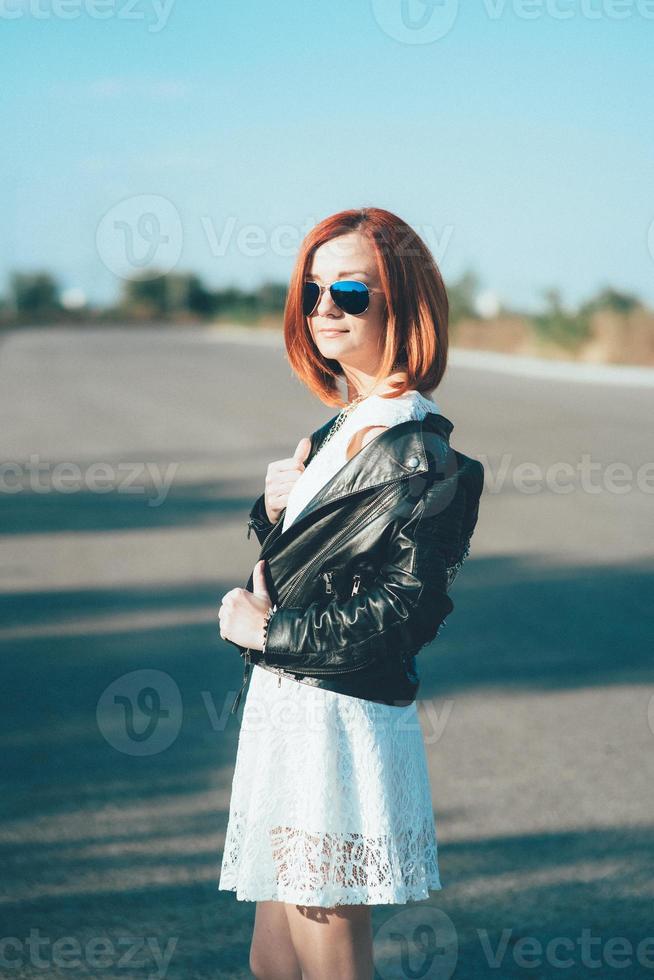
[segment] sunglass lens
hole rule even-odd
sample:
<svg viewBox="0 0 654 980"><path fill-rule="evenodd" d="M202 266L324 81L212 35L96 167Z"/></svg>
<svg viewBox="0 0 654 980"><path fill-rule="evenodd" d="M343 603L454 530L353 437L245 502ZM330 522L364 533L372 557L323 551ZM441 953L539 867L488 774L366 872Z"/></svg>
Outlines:
<svg viewBox="0 0 654 980"><path fill-rule="evenodd" d="M304 283L303 292L303 311L305 316L311 315L318 301L320 293L320 289L317 283L308 281Z"/></svg>
<svg viewBox="0 0 654 980"><path fill-rule="evenodd" d="M349 314L356 315L365 312L369 304L369 290L365 284L357 281L339 281L331 286L331 294L334 301L343 311Z"/></svg>

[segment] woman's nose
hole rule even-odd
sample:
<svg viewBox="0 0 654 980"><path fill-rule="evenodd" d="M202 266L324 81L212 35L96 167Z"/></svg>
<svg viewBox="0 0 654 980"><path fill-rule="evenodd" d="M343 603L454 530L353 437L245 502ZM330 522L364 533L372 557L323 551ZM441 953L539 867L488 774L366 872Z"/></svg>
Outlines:
<svg viewBox="0 0 654 980"><path fill-rule="evenodd" d="M315 314L322 313L320 314L333 313L340 315L342 312L334 302L329 289L325 288L322 292L318 303L315 310Z"/></svg>

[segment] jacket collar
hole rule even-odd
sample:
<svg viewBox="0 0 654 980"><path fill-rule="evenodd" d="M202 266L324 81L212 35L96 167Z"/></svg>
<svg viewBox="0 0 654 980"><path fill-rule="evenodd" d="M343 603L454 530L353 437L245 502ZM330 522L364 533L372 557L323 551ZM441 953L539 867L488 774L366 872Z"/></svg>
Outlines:
<svg viewBox="0 0 654 980"><path fill-rule="evenodd" d="M265 557L275 542L288 540L296 527L305 525L307 518L326 506L356 493L373 488L380 488L404 476L426 473L430 467L430 459L433 455L429 450L430 435L436 434L448 442L454 424L440 413L428 412L422 420L409 420L391 426L365 446L341 467L321 488L297 516L287 531L281 532L285 511L281 512L275 527L264 543L260 557ZM309 463L324 440L336 416L312 434L312 446Z"/></svg>

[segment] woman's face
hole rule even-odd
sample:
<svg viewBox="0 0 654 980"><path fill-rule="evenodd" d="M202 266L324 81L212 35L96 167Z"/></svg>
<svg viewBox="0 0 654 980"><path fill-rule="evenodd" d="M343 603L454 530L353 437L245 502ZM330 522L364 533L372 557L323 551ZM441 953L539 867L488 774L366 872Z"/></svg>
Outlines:
<svg viewBox="0 0 654 980"><path fill-rule="evenodd" d="M346 314L335 304L328 289L324 290L314 311L307 319L314 342L323 357L336 360L343 366L373 375L381 358L386 325L385 298L381 288L375 253L367 238L359 232L352 232L327 241L315 251L306 278L326 286L340 279L357 279L378 292L371 292L369 307L365 313L358 315Z"/></svg>

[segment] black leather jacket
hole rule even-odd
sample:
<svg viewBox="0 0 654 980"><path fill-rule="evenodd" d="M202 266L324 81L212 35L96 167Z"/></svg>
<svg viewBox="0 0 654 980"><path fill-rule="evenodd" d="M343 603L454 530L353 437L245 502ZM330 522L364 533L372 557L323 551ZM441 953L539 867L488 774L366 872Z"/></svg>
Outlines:
<svg viewBox="0 0 654 980"><path fill-rule="evenodd" d="M442 415L429 411L424 419L396 423L378 435L342 467L309 502L283 534L284 510L274 525L267 517L263 493L254 503L248 519L248 538L253 528L261 545L260 558L266 559L266 583L275 610L268 624L265 652L237 647L245 661L243 682L230 711L236 712L253 664L321 688L398 707L414 701L420 682L415 658L421 648L435 638L454 605L447 592L468 553L484 482L483 464L449 447L449 437L454 424ZM311 449L305 465L313 458L335 420L336 415L311 435ZM245 588L253 592L252 574Z"/></svg>

